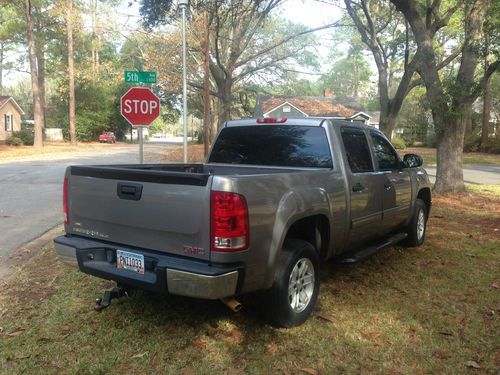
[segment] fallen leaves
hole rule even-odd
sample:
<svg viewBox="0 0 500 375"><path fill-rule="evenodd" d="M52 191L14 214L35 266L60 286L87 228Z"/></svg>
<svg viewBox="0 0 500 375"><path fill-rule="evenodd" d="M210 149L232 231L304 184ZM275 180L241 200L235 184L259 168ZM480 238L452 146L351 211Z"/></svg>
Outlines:
<svg viewBox="0 0 500 375"><path fill-rule="evenodd" d="M14 331L7 333L3 334L4 337L15 337L20 335L27 329L19 327L14 330Z"/></svg>
<svg viewBox="0 0 500 375"><path fill-rule="evenodd" d="M466 366L471 368L480 369L481 367L477 362L473 360L470 360L465 363Z"/></svg>
<svg viewBox="0 0 500 375"><path fill-rule="evenodd" d="M321 320L330 322L331 323L336 323L336 319L332 315L328 315L316 312L315 311L314 316L317 318Z"/></svg>
<svg viewBox="0 0 500 375"><path fill-rule="evenodd" d="M135 359L136 358L142 358L148 354L148 352L143 352L145 353L139 353L132 356L131 358Z"/></svg>

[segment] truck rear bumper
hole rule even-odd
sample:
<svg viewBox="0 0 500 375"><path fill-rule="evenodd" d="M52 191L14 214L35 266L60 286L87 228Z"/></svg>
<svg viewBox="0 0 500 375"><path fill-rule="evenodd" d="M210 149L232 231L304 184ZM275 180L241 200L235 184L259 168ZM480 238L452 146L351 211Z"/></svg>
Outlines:
<svg viewBox="0 0 500 375"><path fill-rule="evenodd" d="M70 237L60 236L54 240L55 248L59 259L65 263L79 267L80 271L103 279L114 280L123 284L160 293L168 293L198 298L211 299L218 299L233 296L240 290L245 267L241 264L210 264L206 262L165 254L155 251L129 247L101 241L96 241L74 236ZM129 270L120 269L116 267L116 249L133 252L144 256L145 264L145 274L139 274Z"/></svg>

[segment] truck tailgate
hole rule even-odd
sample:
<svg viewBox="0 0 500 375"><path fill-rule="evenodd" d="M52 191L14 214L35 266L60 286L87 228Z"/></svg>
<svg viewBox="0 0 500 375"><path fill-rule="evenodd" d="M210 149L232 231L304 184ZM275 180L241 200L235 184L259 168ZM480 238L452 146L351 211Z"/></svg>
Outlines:
<svg viewBox="0 0 500 375"><path fill-rule="evenodd" d="M67 174L69 178L69 224L65 225L68 233L156 251L208 260L210 255L209 237L210 193L211 180L209 174L145 170L124 168L91 166L91 167L72 166Z"/></svg>

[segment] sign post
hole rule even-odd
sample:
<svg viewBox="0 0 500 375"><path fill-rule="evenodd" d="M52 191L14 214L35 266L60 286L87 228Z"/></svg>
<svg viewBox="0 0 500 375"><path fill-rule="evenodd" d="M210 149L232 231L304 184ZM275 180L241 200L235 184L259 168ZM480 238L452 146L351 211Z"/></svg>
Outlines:
<svg viewBox="0 0 500 375"><path fill-rule="evenodd" d="M143 128L149 126L160 114L160 100L150 89L146 88L135 87L128 90L121 98L120 103L122 116L133 126L138 128L140 164L143 164Z"/></svg>

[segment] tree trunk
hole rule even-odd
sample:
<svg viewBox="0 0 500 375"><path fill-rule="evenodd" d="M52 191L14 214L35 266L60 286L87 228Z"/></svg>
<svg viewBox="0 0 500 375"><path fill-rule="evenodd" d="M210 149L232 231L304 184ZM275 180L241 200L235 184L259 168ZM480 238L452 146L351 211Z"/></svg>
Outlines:
<svg viewBox="0 0 500 375"><path fill-rule="evenodd" d="M74 84L74 66L73 43L73 37L72 12L73 4L72 0L67 0L67 32L68 54L68 64L69 86L69 119L70 137L70 141L72 145L76 145L77 141L76 136L75 113L75 107Z"/></svg>
<svg viewBox="0 0 500 375"><path fill-rule="evenodd" d="M42 116L42 127L45 128L46 126L46 100L45 77L45 57L44 52L42 46L37 53L37 68L38 78L40 93L40 99L42 110L41 112Z"/></svg>
<svg viewBox="0 0 500 375"><path fill-rule="evenodd" d="M482 127L481 128L481 145L480 147L482 152L485 152L488 146L489 128L490 117L491 109L491 76L487 76L485 81L485 85L483 99ZM488 69L489 65L488 54L489 56L489 44L490 42L488 32L485 35L485 50L484 67L485 73Z"/></svg>
<svg viewBox="0 0 500 375"><path fill-rule="evenodd" d="M210 41L209 14L208 3L205 13L205 30L203 50L204 58L204 94L203 117L203 130L204 152L205 158L208 154L209 148L209 131L210 99L209 94L210 84L209 80L210 76L209 67L209 60L210 56L209 53Z"/></svg>
<svg viewBox="0 0 500 375"><path fill-rule="evenodd" d="M34 147L37 148L43 147L43 122L41 101L38 77L37 72L37 68L35 38L33 30L32 7L31 0L25 0L25 14L27 22L28 46L30 65L32 90L34 109Z"/></svg>
<svg viewBox="0 0 500 375"><path fill-rule="evenodd" d="M471 135L473 131L472 112L472 110L466 113L465 133L466 136Z"/></svg>
<svg viewBox="0 0 500 375"><path fill-rule="evenodd" d="M3 52L4 44L0 42L0 96L2 95L3 89Z"/></svg>
<svg viewBox="0 0 500 375"><path fill-rule="evenodd" d="M465 187L463 177L463 148L465 129L465 124L467 120L467 116L463 116L455 119L451 123L447 123L443 128L438 140L437 157L437 163L436 180L434 190L438 192L450 191L455 192L465 191Z"/></svg>

